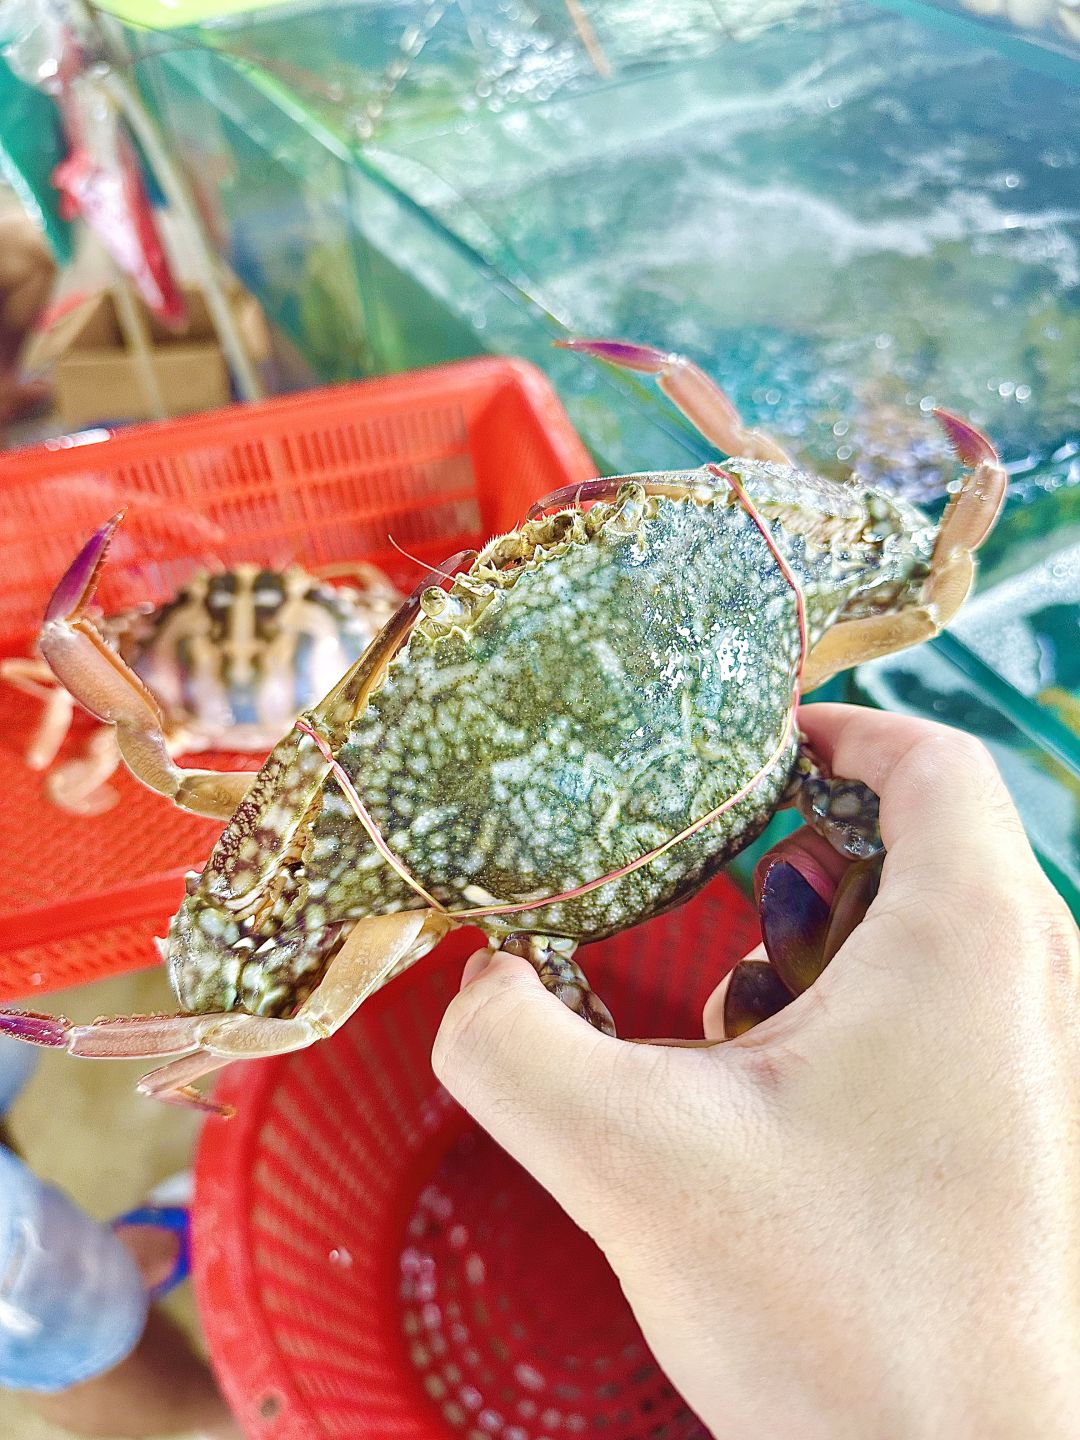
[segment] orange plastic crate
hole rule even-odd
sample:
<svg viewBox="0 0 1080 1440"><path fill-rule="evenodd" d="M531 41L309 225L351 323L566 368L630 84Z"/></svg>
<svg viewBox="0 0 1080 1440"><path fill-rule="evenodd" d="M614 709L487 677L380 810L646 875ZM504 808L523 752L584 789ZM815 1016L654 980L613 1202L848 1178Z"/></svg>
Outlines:
<svg viewBox="0 0 1080 1440"><path fill-rule="evenodd" d="M215 1086L215 1098L237 1107L234 1119L208 1119L197 1154L193 1247L196 1293L214 1367L247 1437L257 1440L707 1440L707 1432L659 1370L602 1255L541 1188L464 1115L435 1081L428 1058L439 1021L457 987L463 959L481 939L478 931L457 931L430 955L377 994L330 1040L291 1055L229 1067ZM752 947L759 933L751 905L722 875L685 906L581 952L582 962L624 1035L701 1037L701 1006L725 972Z"/></svg>
<svg viewBox="0 0 1080 1440"><path fill-rule="evenodd" d="M208 560L228 565L252 560L276 567L294 561L314 569L370 559L408 590L422 577L424 567L519 523L534 498L596 472L545 378L527 363L491 357L111 434L102 432L0 456L0 655L28 654L53 587L91 532L121 506L128 511L102 576L98 599L106 614L145 601L161 603ZM0 819L8 842L0 880L0 1000L25 997L158 962L151 938L163 932L182 895L182 874L205 861L221 826L183 814L121 773L112 783L121 792L119 805L99 818L75 818L55 809L22 758L41 706L5 686ZM88 723L76 725L62 755L86 743ZM199 757L198 764L252 765L250 757Z"/></svg>

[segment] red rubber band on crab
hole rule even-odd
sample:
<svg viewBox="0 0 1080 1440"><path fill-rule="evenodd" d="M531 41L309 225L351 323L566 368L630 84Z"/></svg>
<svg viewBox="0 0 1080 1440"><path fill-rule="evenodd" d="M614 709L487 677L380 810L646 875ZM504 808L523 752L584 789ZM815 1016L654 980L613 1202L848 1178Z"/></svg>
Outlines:
<svg viewBox="0 0 1080 1440"><path fill-rule="evenodd" d="M434 909L463 921L503 915L521 914L576 899L636 871L711 824L722 815L748 797L781 758L794 731L803 670L809 646L804 597L795 576L767 527L737 477L717 465L708 465L709 471L725 481L758 529L795 597L799 638L799 657L793 689L793 699L779 744L764 766L739 790L714 809L660 845L618 869L568 891L532 901L450 911L421 885L389 846L361 798L350 776L334 755L327 741L303 719L296 720L296 728L316 744L380 855L411 888ZM582 499L600 498L600 494L610 494L611 481L589 481L547 497L532 509L547 508L552 502L560 503L564 494ZM450 581L457 572L451 570L469 551L434 571ZM417 589L399 614L418 601L426 582Z"/></svg>

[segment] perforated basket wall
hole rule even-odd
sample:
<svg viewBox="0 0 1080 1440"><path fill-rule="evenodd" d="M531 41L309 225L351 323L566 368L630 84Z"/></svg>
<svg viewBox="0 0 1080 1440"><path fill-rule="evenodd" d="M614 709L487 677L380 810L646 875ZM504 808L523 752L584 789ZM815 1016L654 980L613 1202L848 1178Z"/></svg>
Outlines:
<svg viewBox="0 0 1080 1440"><path fill-rule="evenodd" d="M214 1094L238 1109L233 1120L208 1120L197 1157L194 1252L197 1294L211 1354L226 1394L252 1440L587 1440L704 1440L706 1433L660 1373L601 1254L539 1187L461 1113L433 1078L429 1062L432 1040L478 932L459 932L367 1003L335 1038L297 1054L227 1069ZM711 989L758 938L749 902L722 876L687 905L621 936L579 952L594 987L609 1001L622 1035L700 1037L700 1010Z"/></svg>
<svg viewBox="0 0 1080 1440"><path fill-rule="evenodd" d="M128 509L100 583L99 599L106 614L144 601L161 602L206 562L258 561L275 567L294 561L315 569L369 558L409 590L424 573L390 544L390 537L421 562L435 562L520 522L532 499L596 472L543 376L523 363L492 357L107 435L103 432L0 457L0 655L28 654L52 589L89 534L117 509ZM221 828L186 816L121 773L114 782L120 802L102 817L74 818L53 807L22 757L40 714L40 704L3 685L1 821L7 842L0 874L0 999L26 996L157 962L152 944L181 898L183 872L202 864ZM76 725L62 755L76 754L91 730L88 722ZM251 760L200 756L199 764L251 765Z"/></svg>

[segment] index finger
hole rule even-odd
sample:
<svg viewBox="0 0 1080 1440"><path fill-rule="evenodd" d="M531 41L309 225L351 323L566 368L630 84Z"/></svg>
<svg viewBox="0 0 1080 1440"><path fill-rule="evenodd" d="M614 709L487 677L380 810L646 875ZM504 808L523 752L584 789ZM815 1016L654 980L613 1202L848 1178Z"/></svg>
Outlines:
<svg viewBox="0 0 1080 1440"><path fill-rule="evenodd" d="M989 751L981 742L964 732L928 720L849 705L821 704L800 708L799 722L817 756L834 776L862 781L880 797L880 829L886 849L898 856L907 848L917 849L923 859L953 870L1006 848L1015 856L1019 848L1035 863L1017 813Z"/></svg>

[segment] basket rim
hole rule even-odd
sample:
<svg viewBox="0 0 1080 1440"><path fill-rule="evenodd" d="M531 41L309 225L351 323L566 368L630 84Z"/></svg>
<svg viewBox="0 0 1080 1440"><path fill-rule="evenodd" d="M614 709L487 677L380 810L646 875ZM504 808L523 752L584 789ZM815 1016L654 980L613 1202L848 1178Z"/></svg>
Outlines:
<svg viewBox="0 0 1080 1440"><path fill-rule="evenodd" d="M384 405L390 410L409 409L424 395L437 398L481 390L491 399L504 387L518 388L539 418L560 462L573 478L590 478L597 473L592 457L574 428L550 381L534 363L517 357L486 355L384 376L377 376L175 418L112 429L89 430L0 453L0 487L16 486L86 468L106 445L109 462L114 464L152 452L156 458L211 439L219 443L244 437L266 418L298 419L339 412L355 401L366 409Z"/></svg>
<svg viewBox="0 0 1080 1440"><path fill-rule="evenodd" d="M116 471L211 447L238 447L266 436L272 441L304 426L401 416L430 404L461 402L473 444L481 448L489 411L513 395L511 416L528 427L542 448L553 487L594 477L597 469L546 375L530 361L502 355L482 355L430 367L313 389L243 405L110 431L105 429L0 454L0 496L12 496L40 484L98 469ZM191 865L181 865L110 885L109 889L65 900L30 903L0 917L0 957L116 927L118 921L144 923L158 918L164 926L183 897L184 876ZM60 988L79 982L67 976Z"/></svg>

